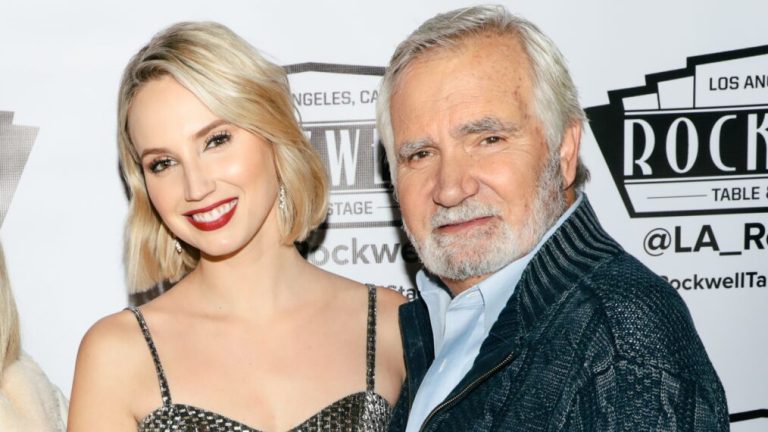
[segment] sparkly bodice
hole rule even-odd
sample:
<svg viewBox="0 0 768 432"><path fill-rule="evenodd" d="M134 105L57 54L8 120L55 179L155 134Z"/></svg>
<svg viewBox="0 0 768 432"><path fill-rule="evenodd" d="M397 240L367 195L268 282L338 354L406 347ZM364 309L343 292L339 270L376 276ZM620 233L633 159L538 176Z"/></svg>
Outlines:
<svg viewBox="0 0 768 432"><path fill-rule="evenodd" d="M374 391L375 375L376 309L376 288L369 284L368 291L367 340L366 361L366 390L346 396L332 403L290 430L292 432L338 431L349 432L377 432L386 430L393 409L385 399ZM139 309L132 306L130 309L136 316L150 351L157 373L163 405L143 418L138 425L138 432L168 432L173 431L196 432L262 432L256 429L221 415L193 406L173 403L169 387L155 346L146 323Z"/></svg>

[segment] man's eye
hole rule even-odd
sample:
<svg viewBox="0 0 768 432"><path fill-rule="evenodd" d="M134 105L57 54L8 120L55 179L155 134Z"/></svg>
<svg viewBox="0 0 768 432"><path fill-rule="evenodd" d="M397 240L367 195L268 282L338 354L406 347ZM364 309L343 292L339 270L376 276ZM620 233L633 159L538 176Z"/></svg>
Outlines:
<svg viewBox="0 0 768 432"><path fill-rule="evenodd" d="M206 147L205 145L205 149L214 148L226 143L230 140L231 136L228 131L222 131L214 134L207 138L205 141Z"/></svg>
<svg viewBox="0 0 768 432"><path fill-rule="evenodd" d="M166 157L164 158L157 159L151 162L148 167L151 172L155 173L159 173L172 166L175 165L175 160Z"/></svg>
<svg viewBox="0 0 768 432"><path fill-rule="evenodd" d="M496 136L491 136L484 138L480 143L486 145L491 144L495 144L502 141L502 137Z"/></svg>
<svg viewBox="0 0 768 432"><path fill-rule="evenodd" d="M409 155L407 158L408 161L417 161L425 158L429 156L430 156L431 152L428 150L419 150Z"/></svg>

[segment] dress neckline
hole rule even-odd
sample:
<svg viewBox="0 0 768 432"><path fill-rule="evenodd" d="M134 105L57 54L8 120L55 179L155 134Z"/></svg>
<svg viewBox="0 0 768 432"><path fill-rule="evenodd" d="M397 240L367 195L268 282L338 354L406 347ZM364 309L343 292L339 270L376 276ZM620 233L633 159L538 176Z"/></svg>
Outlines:
<svg viewBox="0 0 768 432"><path fill-rule="evenodd" d="M251 426L226 416L191 405L185 404L172 404L161 406L141 419L140 424L146 426L151 425L156 416L163 414L169 410L183 410L189 412L195 412L199 415L206 415L226 424L230 427L236 427L238 432L263 432L262 430ZM350 400L369 397L380 403L384 404L387 409L391 410L392 406L384 397L373 391L361 391L344 396L327 405L317 412L304 420L300 423L290 428L287 432L300 431L326 412L334 409L338 406L341 406Z"/></svg>
<svg viewBox="0 0 768 432"><path fill-rule="evenodd" d="M200 416L210 417L218 423L222 423L239 431L246 432L263 432L258 429L228 417L193 405L173 403L169 386L154 342L143 314L138 307L131 306L125 309L130 310L136 318L151 354L156 371L162 402L162 406L149 413L138 422L140 426L149 426L157 416L172 411L185 411ZM370 284L366 284L368 291L368 304L366 342L366 390L352 393L335 400L287 431L298 431L328 411L355 399L366 399L370 398L373 403L381 404L391 412L392 406L383 396L375 392L375 358L376 336L376 287Z"/></svg>

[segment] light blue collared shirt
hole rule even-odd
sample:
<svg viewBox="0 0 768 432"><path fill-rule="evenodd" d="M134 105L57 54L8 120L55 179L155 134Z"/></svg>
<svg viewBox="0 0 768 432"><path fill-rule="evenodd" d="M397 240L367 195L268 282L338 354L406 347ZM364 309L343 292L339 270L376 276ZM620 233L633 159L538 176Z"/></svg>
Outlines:
<svg viewBox="0 0 768 432"><path fill-rule="evenodd" d="M423 270L418 272L416 280L420 295L427 305L432 326L435 351L435 358L417 392L408 420L406 432L417 432L431 411L445 399L471 368L481 346L512 294L526 266L544 243L571 214L583 199L580 193L576 200L549 230L545 233L537 244L529 253L507 265L483 281L452 298L447 290L437 281L430 278Z"/></svg>

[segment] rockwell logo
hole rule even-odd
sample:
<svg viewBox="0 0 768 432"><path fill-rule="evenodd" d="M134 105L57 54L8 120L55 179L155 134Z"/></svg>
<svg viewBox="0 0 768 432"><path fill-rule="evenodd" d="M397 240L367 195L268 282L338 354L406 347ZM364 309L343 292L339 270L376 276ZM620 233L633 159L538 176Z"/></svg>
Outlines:
<svg viewBox="0 0 768 432"><path fill-rule="evenodd" d="M306 63L287 66L293 99L300 112L305 133L324 161L330 180L330 201L327 226L344 228L361 227L390 226L399 223L399 210L392 198L388 170L385 164L386 159L375 128L375 105L378 95L379 81L384 72L384 68L316 63Z"/></svg>
<svg viewBox="0 0 768 432"><path fill-rule="evenodd" d="M23 170L37 135L37 127L13 125L13 112L0 111L0 225L1 227Z"/></svg>
<svg viewBox="0 0 768 432"><path fill-rule="evenodd" d="M768 212L768 45L688 58L687 68L646 75L646 86L609 91L610 104L586 109L592 130L627 209L631 217Z"/></svg>
<svg viewBox="0 0 768 432"><path fill-rule="evenodd" d="M743 271L741 272L735 272L724 275L703 275L696 273L692 275L673 277L662 275L661 277L677 290L709 290L749 288L766 288L768 285L768 279L765 275L758 271Z"/></svg>

